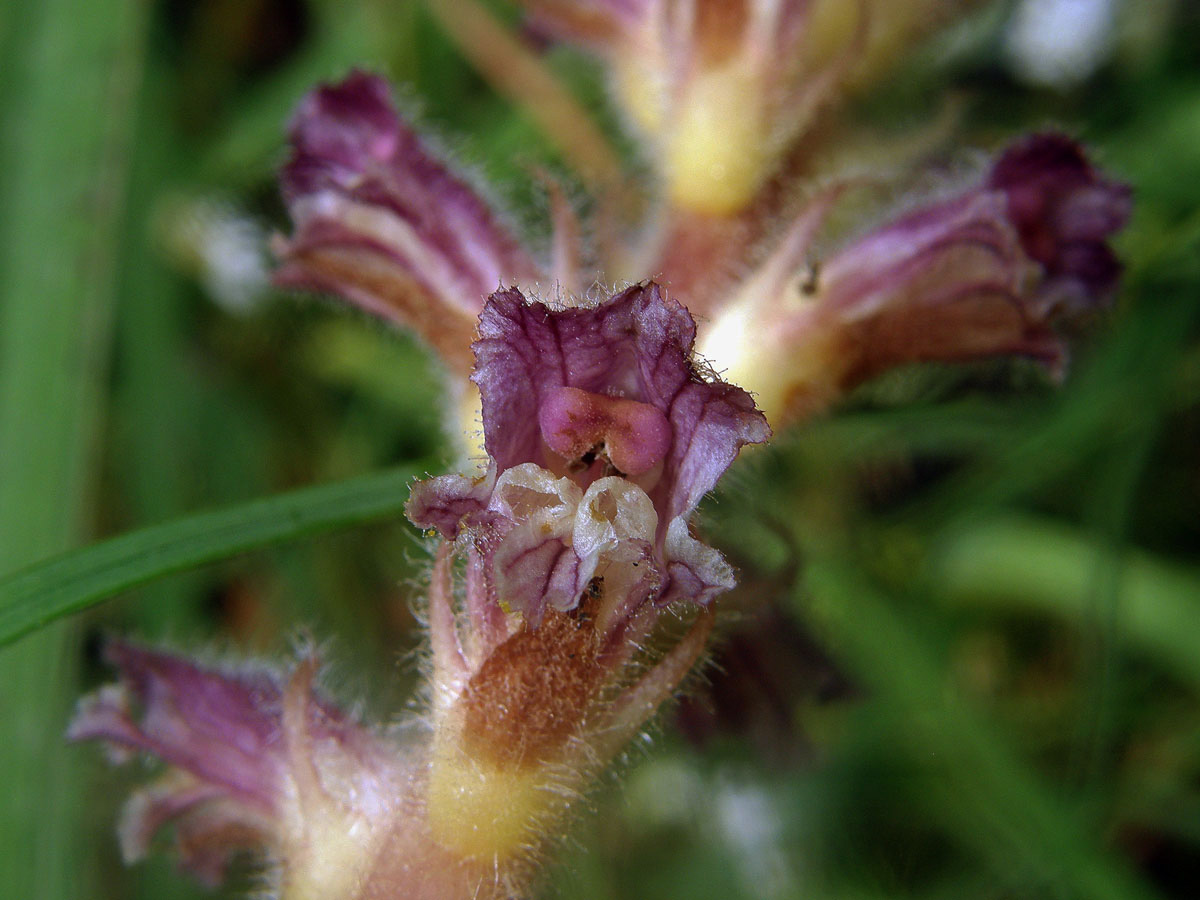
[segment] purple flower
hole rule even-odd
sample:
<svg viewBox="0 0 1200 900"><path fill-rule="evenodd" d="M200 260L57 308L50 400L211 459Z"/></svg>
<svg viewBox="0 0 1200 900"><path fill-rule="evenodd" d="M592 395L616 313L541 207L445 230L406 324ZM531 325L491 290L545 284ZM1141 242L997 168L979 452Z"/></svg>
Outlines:
<svg viewBox="0 0 1200 900"><path fill-rule="evenodd" d="M805 264L817 226L840 192L838 187L818 197L771 258L742 286L739 296L715 319L701 350L729 367L731 379L755 391L768 415L780 419L796 418L824 407L850 388L891 367L923 360L953 361L1000 355L1035 358L1057 373L1064 363L1067 349L1056 328L1067 319L1108 303L1121 270L1106 240L1124 225L1130 210L1130 188L1099 176L1076 143L1058 134L1030 136L1006 150L979 184L945 200L911 211L857 239L826 259Z"/></svg>
<svg viewBox="0 0 1200 900"><path fill-rule="evenodd" d="M411 326L435 348L447 364L465 373L470 367L469 347L483 299L504 283L534 283L543 275L529 253L502 227L490 206L434 156L394 110L385 80L356 71L340 84L320 88L306 96L291 125L292 157L282 171L283 194L296 227L294 237L277 245L282 264L275 276L277 284L337 294L377 315Z"/></svg>
<svg viewBox="0 0 1200 900"><path fill-rule="evenodd" d="M145 857L154 833L172 823L183 864L206 883L219 883L232 853L253 846L263 847L281 862L283 881L299 896L337 896L363 874L377 844L385 838L403 800L403 771L395 752L312 690L315 662L308 658L286 680L265 669L224 673L203 668L180 657L118 641L107 647L107 657L121 671L121 681L82 699L68 733L69 740L103 740L120 760L140 751L158 757L170 767L157 781L135 793L127 804L120 827L121 848L128 862Z"/></svg>
<svg viewBox="0 0 1200 900"><path fill-rule="evenodd" d="M406 510L414 523L442 533L429 596L433 745L427 795L432 834L472 858L510 859L537 845L537 829L552 829L579 791L676 689L703 651L714 619L707 601L733 584L732 570L718 552L692 536L687 519L745 444L767 440L771 431L747 393L705 374L691 357L696 328L689 314L654 284L645 282L595 305L552 308L510 288L490 297L481 316L474 380L480 390L488 469L478 477L442 476L415 485ZM641 652L668 607L693 621L682 638L660 631L657 652ZM453 567L455 550L465 565Z"/></svg>
<svg viewBox="0 0 1200 900"><path fill-rule="evenodd" d="M565 612L576 607L589 585L602 578L611 601L605 612L622 619L649 598L664 604L686 597L702 604L732 585L732 574L720 555L690 536L686 520L745 444L766 441L770 431L747 392L704 375L691 356L696 329L688 313L653 283L633 286L597 306L553 309L512 289L493 294L484 308L476 344L476 381L482 397L485 446L491 463L487 474L474 480L450 475L416 485L408 509L411 520L453 538L466 531L482 561L491 600L537 623L547 605Z"/></svg>

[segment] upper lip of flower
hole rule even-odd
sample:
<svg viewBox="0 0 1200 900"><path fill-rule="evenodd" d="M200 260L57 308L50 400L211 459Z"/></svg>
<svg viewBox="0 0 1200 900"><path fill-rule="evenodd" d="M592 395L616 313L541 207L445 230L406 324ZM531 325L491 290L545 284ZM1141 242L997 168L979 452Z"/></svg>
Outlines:
<svg viewBox="0 0 1200 900"><path fill-rule="evenodd" d="M529 461L555 470L560 461L573 462L557 451L571 449L571 439L602 432L614 445L616 455L636 459L641 472L623 473L638 476L661 464L664 471L644 486L655 502L662 529L674 517L688 514L712 487L743 444L765 441L771 433L749 394L738 388L702 376L691 357L696 330L689 314L653 283L632 286L599 306L553 310L539 303L530 303L515 289L495 293L485 307L476 344L477 368L473 379L481 390L486 450L501 472L514 465ZM584 471L570 474L583 485L606 473L599 459Z"/></svg>

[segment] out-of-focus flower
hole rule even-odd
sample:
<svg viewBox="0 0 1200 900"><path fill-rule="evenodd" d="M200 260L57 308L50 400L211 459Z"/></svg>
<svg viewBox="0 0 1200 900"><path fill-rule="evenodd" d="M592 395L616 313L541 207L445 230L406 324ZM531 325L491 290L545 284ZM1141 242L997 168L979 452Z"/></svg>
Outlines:
<svg viewBox="0 0 1200 900"><path fill-rule="evenodd" d="M1064 89L1078 85L1095 72L1105 61L1113 47L1120 0L1022 0L1014 12L1005 36L1005 48L1010 66L1017 77L1030 83Z"/></svg>
<svg viewBox="0 0 1200 900"><path fill-rule="evenodd" d="M842 88L874 76L915 38L969 3L938 0L899 3L888 0L599 0L577 3L556 0L521 0L539 27L588 46L602 55L611 66L616 99L651 142L670 203L680 208L724 217L746 209L799 134L809 126L816 111L833 100Z"/></svg>
<svg viewBox="0 0 1200 900"><path fill-rule="evenodd" d="M688 518L744 444L766 440L770 429L746 392L704 375L690 356L695 332L690 316L653 284L637 285L596 306L552 309L513 290L495 293L485 307L475 348L489 468L479 477L443 476L415 486L407 511L414 522L456 542L466 560L463 608L453 610L448 544L444 545L429 612L435 663L434 690L435 747L429 810L436 832L460 843L466 853L510 856L535 843L537 821L552 820L573 790L641 726L690 669L703 646L711 620L707 613L653 666L637 652L667 606L686 600L701 604L733 584L732 571L717 552L691 535Z"/></svg>
<svg viewBox="0 0 1200 900"><path fill-rule="evenodd" d="M208 885L220 883L234 854L252 851L264 853L269 865L261 868L265 889L280 900L380 900L404 896L405 900L505 900L522 892L528 870L465 854L432 835L426 810L429 747L418 740L402 743L365 728L314 691L315 660L308 656L286 678L266 669L222 670L202 667L184 658L117 641L107 647L107 657L120 671L121 681L82 699L68 734L69 740L102 740L117 763L140 753L159 758L168 768L157 780L135 792L126 805L118 833L127 862L145 857L156 833L172 826L183 865Z"/></svg>
<svg viewBox="0 0 1200 900"><path fill-rule="evenodd" d="M784 148L833 86L831 76L810 78L800 52L810 5L802 0L784 0L778 3L724 2L674 2L670 0L615 0L578 4L541 0L526 0L536 22L601 51L613 70L616 97L636 124L651 140L671 203L705 213L730 214L744 208L773 170Z"/></svg>
<svg viewBox="0 0 1200 900"><path fill-rule="evenodd" d="M263 847L278 862L285 898L349 897L366 876L379 849L403 815L405 798L410 796L405 770L389 746L313 692L314 660L306 660L286 679L266 670L223 673L202 668L182 658L117 641L108 646L108 659L120 669L122 680L82 700L67 736L73 740L103 740L121 760L135 753L151 753L170 766L158 780L136 792L128 802L120 826L121 847L128 862L144 857L156 832L172 824L183 864L206 883L219 883L233 852L251 847Z"/></svg>
<svg viewBox="0 0 1200 900"><path fill-rule="evenodd" d="M294 235L275 246L282 263L274 278L279 285L334 293L380 316L411 327L435 348L442 360L464 380L472 365L469 348L484 298L503 284L535 284L545 276L530 254L501 224L498 215L468 184L437 159L394 109L386 81L357 71L342 82L308 94L291 126L292 157L282 171L283 194L296 227Z"/></svg>
<svg viewBox="0 0 1200 900"><path fill-rule="evenodd" d="M746 282L705 333L700 351L727 366L729 379L754 391L772 421L787 421L823 408L852 387L893 366L924 360L955 361L998 355L1020 355L1038 360L1057 372L1067 351L1054 326L1108 302L1121 269L1106 240L1124 225L1130 210L1130 189L1100 176L1076 143L1061 135L1041 133L1008 147L978 184L944 201L913 210L859 238L823 261L805 259L820 222L839 194L837 187L819 195L772 256Z"/></svg>

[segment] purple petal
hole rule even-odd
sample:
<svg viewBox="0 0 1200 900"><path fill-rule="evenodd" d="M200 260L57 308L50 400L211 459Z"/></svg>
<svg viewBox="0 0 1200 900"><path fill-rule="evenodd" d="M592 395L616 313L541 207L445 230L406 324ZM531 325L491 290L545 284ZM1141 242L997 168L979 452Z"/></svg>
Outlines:
<svg viewBox="0 0 1200 900"><path fill-rule="evenodd" d="M171 822L184 865L208 883L220 882L230 856L238 850L265 847L279 854L285 867L321 872L321 849L295 844L296 836L330 821L335 814L358 823L373 823L394 802L395 766L389 751L339 710L312 694L313 660L305 660L287 682L267 671L216 672L172 655L117 641L107 647L106 657L120 669L121 681L82 699L67 735L70 740L100 740L124 750L150 753L169 765L163 777L133 794L122 817L120 836L127 860L142 858L156 832Z"/></svg>
<svg viewBox="0 0 1200 900"><path fill-rule="evenodd" d="M581 458L594 447L602 444L612 462L621 472L631 475L643 475L663 460L670 446L671 428L668 419L652 405L588 392L574 387L560 387L549 392L539 411L539 429L547 445L555 452L567 459Z"/></svg>
<svg viewBox="0 0 1200 900"><path fill-rule="evenodd" d="M745 444L766 442L772 435L763 413L758 411L750 394L740 388L720 382L693 382L682 388L672 402L669 414L673 432L673 442L663 480L651 495L660 511L660 528L679 517L686 517L714 486Z"/></svg>
<svg viewBox="0 0 1200 900"><path fill-rule="evenodd" d="M1025 253L1008 219L1003 194L976 190L956 199L909 214L847 247L822 267L819 305L811 312L808 322L837 321L830 371L840 371L841 388L847 388L896 365L925 360L950 361L1011 354L1036 358L1053 368L1062 362L1065 350L1053 331L1042 296L1028 286L1042 283L1038 267Z"/></svg>
<svg viewBox="0 0 1200 900"><path fill-rule="evenodd" d="M106 657L122 671L122 689L97 692L83 700L67 734L70 740L100 739L137 751L146 751L268 814L275 809L280 787L284 752L280 722L282 688L275 677L262 671L229 676L206 671L180 658L117 641L108 646Z"/></svg>
<svg viewBox="0 0 1200 900"><path fill-rule="evenodd" d="M770 430L744 390L701 378L691 360L696 328L687 312L652 283L629 288L597 307L553 310L542 303L528 302L516 288L496 293L485 307L475 348L477 364L474 378L481 391L486 449L501 471L527 461L553 469L580 463L588 439L616 438L615 453L641 474L662 459L667 467L654 492L666 501L667 519L689 511L713 485L744 443L766 441Z"/></svg>
<svg viewBox="0 0 1200 900"><path fill-rule="evenodd" d="M527 461L543 465L548 461L539 426L541 406L562 387L573 387L588 392L645 402L638 350L638 310L648 304L642 293L658 295L657 285L646 289L638 285L595 307L555 309L539 302L528 302L517 288L499 292L490 297L480 318L479 339L475 344L476 370L473 379L481 391L485 445L489 456L494 459L501 471ZM685 319L687 314L676 304L672 304Z"/></svg>
<svg viewBox="0 0 1200 900"><path fill-rule="evenodd" d="M457 536L463 519L482 512L488 506L496 481L496 466L490 466L484 475L473 478L457 474L445 475L414 483L405 510L407 517L420 528L435 529L450 540Z"/></svg>
<svg viewBox="0 0 1200 900"><path fill-rule="evenodd" d="M1121 268L1105 241L1126 224L1131 211L1131 190L1128 185L1105 179L1090 163L1080 145L1061 134L1034 134L1006 149L993 168L986 185L1005 194L1008 201L1008 215L1019 233L1024 251L1044 267L1046 280L1057 293L1077 300L1076 308L1107 301L1117 283Z"/></svg>
<svg viewBox="0 0 1200 900"><path fill-rule="evenodd" d="M497 595L502 606L522 612L530 626L537 627L548 607L565 611L576 606L590 576L589 572L581 571L581 561L563 537L545 533L543 520L534 518L508 532L490 559Z"/></svg>
<svg viewBox="0 0 1200 900"><path fill-rule="evenodd" d="M718 595L734 587L735 581L733 570L718 551L706 545L692 536L684 519L680 516L671 522L666 537L668 585L657 600L663 606L679 599L689 599L704 606Z"/></svg>
<svg viewBox="0 0 1200 900"><path fill-rule="evenodd" d="M951 360L1002 354L1019 354L1039 359L1054 369L1065 359L1065 349L1052 328L1061 315L1084 310L1108 299L1120 273L1120 265L1105 241L1129 217L1129 187L1101 179L1078 145L1061 135L1043 134L1024 139L1003 152L983 186L958 198L905 216L843 251L822 273L831 285L829 303L839 305L854 332L846 337L857 344L861 361L854 380L901 362L925 359Z"/></svg>
<svg viewBox="0 0 1200 900"><path fill-rule="evenodd" d="M356 71L340 84L323 87L306 96L291 125L292 156L281 173L283 193L297 229L292 239L280 245L282 264L275 278L281 285L333 292L381 316L413 326L453 365L469 366L468 346L483 299L504 282L537 280L541 270L499 223L493 211L471 188L436 158L394 110L385 80Z"/></svg>

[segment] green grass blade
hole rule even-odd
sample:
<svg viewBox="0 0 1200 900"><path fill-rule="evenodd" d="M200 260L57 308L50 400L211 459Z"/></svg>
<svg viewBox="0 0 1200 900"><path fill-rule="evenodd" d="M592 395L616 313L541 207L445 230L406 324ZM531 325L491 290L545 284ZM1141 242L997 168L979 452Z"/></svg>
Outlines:
<svg viewBox="0 0 1200 900"><path fill-rule="evenodd" d="M813 600L798 598L796 603L849 667L854 677L867 687L885 729L884 744L922 764L926 773L916 797L940 823L947 837L977 854L990 868L995 881L1012 889L1013 896L1068 897L1080 900L1150 900L1158 895L1136 877L1129 866L1099 847L1100 840L1053 787L1031 771L987 718L952 693L940 656L921 632L847 562L825 560L810 564L806 578Z"/></svg>
<svg viewBox="0 0 1200 900"><path fill-rule="evenodd" d="M2 6L3 75L0 79L0 361L0 571L29 563L69 548L86 533L95 481L97 438L106 407L105 392L116 269L129 168L130 136L141 79L149 4L127 0L20 0ZM90 793L81 760L68 754L60 735L76 692L76 667L81 656L78 631L64 624L0 655L0 719L5 723L0 758L6 786L0 816L0 879L5 897L63 900L97 896L90 849L97 844L81 799Z"/></svg>
<svg viewBox="0 0 1200 900"><path fill-rule="evenodd" d="M221 510L203 513L130 533L10 574L0 581L0 645L12 641L56 619L75 613L119 592L189 568L267 546L400 514L409 493L409 483L419 473L416 467L403 467L338 483L306 488Z"/></svg>
<svg viewBox="0 0 1200 900"><path fill-rule="evenodd" d="M930 579L951 602L993 609L1005 609L1049 615L1080 624L1096 612L1089 608L1096 564L1102 548L1077 529L1035 517L1012 515L968 524L949 535L937 556ZM1200 578L1196 573L1171 566L1140 552L1120 553L1120 588L1115 627L1121 640L1144 651L1194 686L1200 686Z"/></svg>

